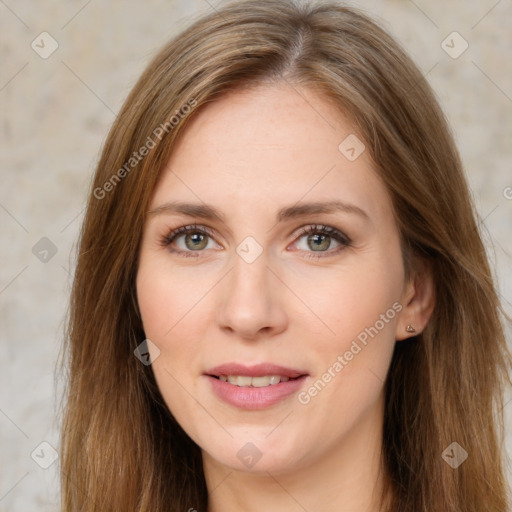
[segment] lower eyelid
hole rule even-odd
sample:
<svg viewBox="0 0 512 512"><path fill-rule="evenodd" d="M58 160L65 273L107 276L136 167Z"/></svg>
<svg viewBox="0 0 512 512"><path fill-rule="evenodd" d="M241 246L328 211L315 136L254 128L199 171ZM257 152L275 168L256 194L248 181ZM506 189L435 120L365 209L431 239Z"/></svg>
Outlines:
<svg viewBox="0 0 512 512"><path fill-rule="evenodd" d="M186 253L187 255L196 253L199 254L206 251L206 248L199 250L195 251L186 249L174 249L170 248L172 244L176 244L176 242L180 239L191 233L200 233L205 236L208 237L208 241L212 241L214 243L218 245L213 236L212 235L201 230L191 230L188 232L183 233L183 232L173 235L169 235L162 240L162 245L167 248L174 253Z"/></svg>
<svg viewBox="0 0 512 512"><path fill-rule="evenodd" d="M331 256L336 254L351 244L351 240L335 228L322 225L317 225L315 230L313 225L311 225L304 229L297 234L294 241L291 245L297 244L299 240L311 234L321 234L329 237L339 243L339 246L334 249L330 249L325 251L310 251L299 249L299 251L306 253L308 258L318 258ZM176 240L191 233L201 233L208 237L215 243L217 243L210 229L202 226L183 226L185 227L175 229L161 240L161 244L173 253L182 255L196 257L205 252L205 248L197 251L178 249L169 249L170 245L176 242ZM329 231L322 231L323 228ZM304 232L305 229L309 231Z"/></svg>
<svg viewBox="0 0 512 512"><path fill-rule="evenodd" d="M308 248L304 249L299 248L297 250L305 252L320 253L329 253L331 254L341 247L346 246L347 244L331 235L329 235L331 239L331 245L339 244L337 247L331 247L324 251L318 251L308 250ZM301 235L297 240L297 241L292 243L291 246L298 246L300 241L308 235ZM307 245L307 241L303 241L303 245Z"/></svg>

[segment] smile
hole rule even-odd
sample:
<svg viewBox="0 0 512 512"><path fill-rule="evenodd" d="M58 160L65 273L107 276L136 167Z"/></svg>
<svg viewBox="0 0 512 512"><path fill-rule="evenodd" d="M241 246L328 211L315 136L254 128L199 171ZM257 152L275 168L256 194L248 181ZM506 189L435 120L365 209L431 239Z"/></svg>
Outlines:
<svg viewBox="0 0 512 512"><path fill-rule="evenodd" d="M281 382L286 382L290 380L290 378L286 376L274 375L255 377L245 376L221 375L217 378L223 382L227 382L234 385L241 387L265 387L278 384Z"/></svg>
<svg viewBox="0 0 512 512"><path fill-rule="evenodd" d="M301 388L309 375L305 370L287 367L268 362L250 366L235 362L229 362L211 368L202 376L209 381L210 389L216 397L225 403L240 409L251 410L261 410L272 406L289 398Z"/></svg>

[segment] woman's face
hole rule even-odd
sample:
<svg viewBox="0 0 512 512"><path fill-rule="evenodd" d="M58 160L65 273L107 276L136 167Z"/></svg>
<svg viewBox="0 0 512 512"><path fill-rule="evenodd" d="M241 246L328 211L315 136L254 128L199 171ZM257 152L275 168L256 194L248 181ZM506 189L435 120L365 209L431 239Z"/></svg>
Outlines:
<svg viewBox="0 0 512 512"><path fill-rule="evenodd" d="M354 135L355 128L338 114L333 106L310 90L277 85L230 93L199 112L181 137L155 190L143 236L137 280L138 301L153 360L152 366L160 391L174 417L212 463L235 469L279 473L308 466L331 453L342 453L368 442L368 436L379 436L383 414L383 387L396 339L403 338L406 285L397 229L386 188L373 170L367 150ZM336 201L338 208L326 206Z"/></svg>

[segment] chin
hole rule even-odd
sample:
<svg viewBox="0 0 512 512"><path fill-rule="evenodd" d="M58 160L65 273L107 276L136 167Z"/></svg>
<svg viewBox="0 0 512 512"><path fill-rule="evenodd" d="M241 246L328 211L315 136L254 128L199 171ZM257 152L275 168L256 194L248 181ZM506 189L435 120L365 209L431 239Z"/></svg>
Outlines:
<svg viewBox="0 0 512 512"><path fill-rule="evenodd" d="M267 433L259 435L252 435L246 432L245 435L236 436L228 441L219 442L213 446L210 438L202 446L204 456L206 451L208 457L213 459L216 463L236 471L247 472L255 474L264 474L268 473L275 474L283 473L289 470L299 462L306 454L300 454L297 449L297 445L287 447L284 441L285 437L276 436L270 441ZM304 449L303 442L299 445Z"/></svg>

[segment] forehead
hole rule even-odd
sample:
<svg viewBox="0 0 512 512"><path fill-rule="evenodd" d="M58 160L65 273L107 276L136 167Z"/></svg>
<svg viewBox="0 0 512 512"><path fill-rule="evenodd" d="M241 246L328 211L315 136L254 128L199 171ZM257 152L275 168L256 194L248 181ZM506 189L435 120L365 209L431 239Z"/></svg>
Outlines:
<svg viewBox="0 0 512 512"><path fill-rule="evenodd" d="M177 141L157 187L152 203L153 208L166 201L176 199L214 204L221 209L235 208L244 209L268 206L277 211L279 205L288 205L301 201L340 200L349 199L375 216L382 215L390 206L385 187L373 169L370 155L365 150L353 161L339 147L349 137L354 137L355 128L329 100L308 89L280 84L234 90L201 107Z"/></svg>

